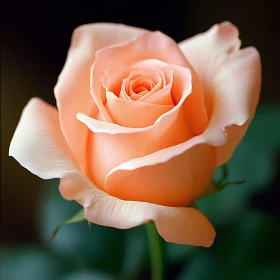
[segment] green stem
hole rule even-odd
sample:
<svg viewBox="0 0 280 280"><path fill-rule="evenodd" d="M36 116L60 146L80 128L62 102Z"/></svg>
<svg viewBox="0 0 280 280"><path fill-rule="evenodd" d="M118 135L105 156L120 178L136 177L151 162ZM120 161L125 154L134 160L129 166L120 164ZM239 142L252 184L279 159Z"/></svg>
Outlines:
<svg viewBox="0 0 280 280"><path fill-rule="evenodd" d="M148 236L149 245L150 251L151 266L152 274L152 280L163 280L164 278L164 270L163 251L162 242L161 238L158 233L154 223L148 223L146 225Z"/></svg>

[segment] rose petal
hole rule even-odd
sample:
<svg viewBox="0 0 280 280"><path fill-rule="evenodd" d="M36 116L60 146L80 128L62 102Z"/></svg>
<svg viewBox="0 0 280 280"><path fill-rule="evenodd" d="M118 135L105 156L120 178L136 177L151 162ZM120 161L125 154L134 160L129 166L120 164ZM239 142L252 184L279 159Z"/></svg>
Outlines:
<svg viewBox="0 0 280 280"><path fill-rule="evenodd" d="M247 48L239 51L240 43L238 36L238 29L229 22L225 22L214 26L207 32L184 41L179 44L182 51L190 61L195 69L204 87L206 106L210 120L210 124L206 131L205 136L212 145L217 146L216 153L216 166L221 165L228 161L237 145L244 135L253 117L259 97L261 82L261 67L259 53L253 48Z"/></svg>
<svg viewBox="0 0 280 280"><path fill-rule="evenodd" d="M221 165L228 161L237 146L246 132L255 112L259 97L261 85L261 67L259 54L256 49L250 47L235 53L230 54L220 67L213 81L213 87L215 91L215 109L209 126L207 129L207 137L212 144L219 145L222 140L224 144L216 148L216 166Z"/></svg>
<svg viewBox="0 0 280 280"><path fill-rule="evenodd" d="M174 105L174 103L171 95L170 90L165 90L165 86L168 84L172 85L173 81L173 71L169 66L168 64L158 60L154 59L146 59L148 60L141 61L133 65L133 67L137 69L141 69L150 68L154 70L161 81L160 83L156 84L154 88L147 94L140 98L139 101L142 101L153 104L170 105Z"/></svg>
<svg viewBox="0 0 280 280"><path fill-rule="evenodd" d="M61 194L67 193L71 193L71 197L66 198L76 200L83 205L86 219L91 222L99 225L113 227L121 229L127 229L141 225L149 222L154 221L159 233L166 241L181 244L187 244L195 246L199 246L210 247L213 243L216 233L212 226L205 216L197 209L182 207L169 207L142 202L126 201L111 196L98 189L87 181L86 178L82 178L79 174L71 173L67 173L65 177L61 180L60 187Z"/></svg>
<svg viewBox="0 0 280 280"><path fill-rule="evenodd" d="M144 101L148 103L154 104L165 105L175 105L169 91L165 89L166 84L172 84L173 78L173 72L167 64L157 60L153 59L149 59L137 63L131 66L119 66L116 68L110 68L106 70L104 75L101 80L104 87L108 90L112 92L121 99L138 101ZM131 87L132 83L136 80L142 79L142 77L148 77L152 80L159 83L155 84L154 85L153 89L148 92L147 94L143 95L143 93L133 94L133 90ZM127 86L129 83L129 94L127 94Z"/></svg>
<svg viewBox="0 0 280 280"><path fill-rule="evenodd" d="M124 199L146 201L153 203L172 206L185 206L202 194L207 186L213 174L215 159L213 153L214 149L210 146L205 144L207 140L201 141L202 138L194 138L181 145L169 145L167 149L156 151L149 149L149 153L131 157L130 162L126 156L126 162L115 167L110 165L111 170L106 177L105 187L105 191L114 196ZM189 83L186 80L187 74L189 70L175 65L169 65L174 71L174 87L173 98L184 108L183 112L188 120L192 121L191 127L199 134L203 132L207 124L207 117L203 101L197 92L192 93L188 98L179 100L182 93ZM102 168L106 163L101 158L97 161L101 163ZM115 157L125 159L123 155L118 155ZM142 143L140 151L144 150ZM189 99L193 94L193 99Z"/></svg>
<svg viewBox="0 0 280 280"><path fill-rule="evenodd" d="M214 156L214 148L206 144L202 136L198 136L184 143L158 151L143 157L133 159L113 168L106 177L105 186L105 191L114 196L127 200L145 201L157 204L177 207L189 205L194 200L201 196L207 187L213 175L215 159Z"/></svg>
<svg viewBox="0 0 280 280"><path fill-rule="evenodd" d="M117 199L99 191L97 196L97 190L94 189L78 195L84 205L85 211L85 217L90 221L98 224L125 229L134 227L152 221L154 221L159 233L166 241L179 244L187 244L195 246L199 246L210 247L213 243L216 233L212 226L204 215L199 210L191 208L182 208L169 207L141 202L125 201Z"/></svg>
<svg viewBox="0 0 280 280"><path fill-rule="evenodd" d="M103 86L107 91L111 91L112 92L117 96L123 99L127 100L131 100L130 95L129 97L126 93L124 96L120 96L122 92L123 83L122 81L126 79L129 75L132 70L132 68L127 66L120 66L117 68L110 68L106 70L104 75L101 80Z"/></svg>
<svg viewBox="0 0 280 280"><path fill-rule="evenodd" d="M187 125L184 114L180 111L176 118L176 122L170 123L166 123L168 127L161 126L156 129L145 131L145 128L138 128L144 131L143 132L124 134L126 133L118 133L114 134L105 132L102 129L103 122L99 122L93 119L87 118L84 116L78 116L84 123L90 125L88 126L94 125L95 133L89 133L88 140L87 157L88 155L88 171L91 177L91 179L100 189L104 189L105 177L115 167L124 162L147 155L154 152L183 142L192 137ZM97 122L97 126L92 123L92 121ZM98 125L101 124L100 131Z"/></svg>
<svg viewBox="0 0 280 280"><path fill-rule="evenodd" d="M19 123L12 139L9 150L9 155L14 157L20 164L31 172L44 179L59 178L58 174L62 172L71 172L77 169L77 165L73 162L73 157L62 134L58 118L58 113L57 109L49 105L43 101L37 98L32 98L24 109Z"/></svg>
<svg viewBox="0 0 280 280"><path fill-rule="evenodd" d="M209 85L211 84L212 78L215 74L220 64L229 52L233 52L239 49L241 43L238 37L239 33L237 28L229 22L223 22L223 23L214 25L211 29L204 33L199 34L178 44L180 48L193 67L197 74L201 83L203 84L204 88L205 102L207 106L208 116L210 119L213 109L213 104L212 93L209 89Z"/></svg>
<svg viewBox="0 0 280 280"><path fill-rule="evenodd" d="M186 103L189 96L198 94L198 91L192 91L192 78L190 70L186 68L180 68L180 72L175 77L180 79L173 81L175 85L174 94L177 93L176 97L178 104L171 110L161 116L157 120L154 125L143 128L136 128L124 127L111 123L101 121L91 118L86 115L82 113L77 113L77 119L84 123L92 132L98 133L119 134L124 134L139 133L153 130L154 128L157 132L161 131L160 127L164 128L165 131L168 131L168 127L178 121L178 116L181 116L180 111L181 107ZM202 120L203 126L208 122L205 119L205 114L201 113L200 117ZM170 67L177 68L178 70L179 66L171 65ZM202 126L198 127L201 131ZM203 106L203 104L198 104L199 106ZM196 99L198 97L192 97ZM194 112L191 109L190 112ZM192 119L188 121L192 122ZM204 110L198 111L200 112ZM184 126L187 128L188 126ZM197 99L200 100L200 98Z"/></svg>
<svg viewBox="0 0 280 280"><path fill-rule="evenodd" d="M121 126L137 128L144 128L153 125L158 118L162 115L174 108L174 106L168 105L159 105L147 103L138 102L120 99L111 92L107 92L106 97L107 95L107 103L105 108L112 119L114 123L115 123ZM171 88L171 84L169 90L169 92ZM168 90L167 86L165 89Z"/></svg>
<svg viewBox="0 0 280 280"><path fill-rule="evenodd" d="M208 124L208 119L203 97L203 92L200 86L195 73L193 71L192 80L192 92L184 102L182 102L183 99L182 94L187 85L187 81L186 78L188 74L188 69L184 68L177 65L170 65L170 67L173 71L173 83L171 93L173 99L176 105L182 103L182 110L185 115L187 120L189 120L189 126L194 136L199 135L203 133Z"/></svg>
<svg viewBox="0 0 280 280"><path fill-rule="evenodd" d="M106 111L104 104L106 97L106 93L101 84L100 81L104 74L106 69L118 67L120 65L131 65L140 61L150 59L155 59L163 61L168 64L173 63L192 69L190 65L180 50L176 42L160 32L149 32L147 31L142 33L137 37L135 39L125 43L105 48L97 52L95 61L91 69L91 92L94 100L102 115L107 122L112 122Z"/></svg>
<svg viewBox="0 0 280 280"><path fill-rule="evenodd" d="M231 23L226 21L220 24L217 24L210 28L208 31L187 39L179 43L179 47L194 68L197 73L201 79L202 82L204 82L207 75L213 76L213 69L211 69L211 66L217 66L221 60L223 55L236 51L240 48L241 42L239 38L238 39L239 33L237 27Z"/></svg>
<svg viewBox="0 0 280 280"><path fill-rule="evenodd" d="M136 64L130 67L121 67L118 69L111 68L105 71L105 75L102 79L102 83L106 91L106 104L104 108L111 119L113 123L126 127L139 128L144 128L153 125L158 118L162 115L174 108L173 101L170 94L173 79L172 75L173 71L169 68L167 64L154 60L146 60L146 61ZM129 98L133 93L126 93L127 83L141 79L145 81L144 77L148 77L154 81L158 80L162 80L159 75L158 71L161 71L157 68L163 68L165 73L161 73L167 77L164 77L164 87L160 89L157 93L154 93L155 87L148 93L145 95L160 95L158 106L157 104L142 102L142 96L137 103ZM121 91L123 98L119 99L118 95ZM164 105L165 101L173 105ZM168 84L165 85L167 78ZM129 76L124 79L125 75ZM160 87L163 86L161 82ZM153 67L159 67L154 69Z"/></svg>
<svg viewBox="0 0 280 280"><path fill-rule="evenodd" d="M174 208L138 202L126 202L110 196L99 190L78 170L75 162L61 132L59 123L57 110L38 99L32 99L28 104L24 111L11 143L9 154L17 159L23 166L36 175L44 179L57 178L61 178L60 189L63 196L67 199L74 199L80 202L84 206L85 212L85 217L91 222L102 225L124 229L134 227L150 221L154 221L159 232L163 238L170 242L209 247L213 243L215 236L215 231L207 219L200 211L190 208Z"/></svg>
<svg viewBox="0 0 280 280"><path fill-rule="evenodd" d="M85 154L84 156L87 133L87 128L76 119L76 113L81 112L87 114L91 111L92 98L89 91L90 79L90 68L94 61L96 52L100 49L111 45L125 42L132 39L144 30L119 24L105 23L96 23L94 24L89 24L78 27L73 33L71 46L69 50L66 62L62 72L59 77L58 82L55 88L55 94L59 111L60 120L63 132L72 151L77 161L85 168Z"/></svg>
<svg viewBox="0 0 280 280"><path fill-rule="evenodd" d="M190 71L184 68L184 79L177 83L181 91L182 97L177 106L158 118L153 125L143 128L135 128L125 127L110 123L103 122L78 113L77 118L87 126L93 133L89 135L87 154L88 156L88 165L93 181L99 188L103 189L106 175L114 168L120 164L135 158L139 158L159 150L182 143L196 135L190 130L190 122L193 120L186 118L185 112L181 109L185 102L188 102L188 97L196 93L191 93L191 80Z"/></svg>

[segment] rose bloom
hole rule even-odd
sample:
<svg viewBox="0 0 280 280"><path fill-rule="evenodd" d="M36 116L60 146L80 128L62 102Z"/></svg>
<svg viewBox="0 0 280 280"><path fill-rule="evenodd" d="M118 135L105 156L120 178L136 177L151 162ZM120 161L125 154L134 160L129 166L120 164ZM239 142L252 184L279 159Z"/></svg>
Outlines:
<svg viewBox="0 0 280 280"><path fill-rule="evenodd" d="M80 26L74 32L71 45L64 68L55 87L57 109L34 97L26 106L12 140L9 153L24 167L43 179L60 178L60 192L65 199L77 201L83 206L86 220L101 225L125 229L153 221L160 235L169 242L209 247L214 242L215 232L207 218L198 210L190 207L192 202L202 196L212 178L215 168L227 162L248 128L254 114L259 98L261 79L260 57L256 49L251 47L240 50L240 42L237 28L228 22L216 25L206 32L193 37L178 44L166 35L120 24L98 23Z"/></svg>

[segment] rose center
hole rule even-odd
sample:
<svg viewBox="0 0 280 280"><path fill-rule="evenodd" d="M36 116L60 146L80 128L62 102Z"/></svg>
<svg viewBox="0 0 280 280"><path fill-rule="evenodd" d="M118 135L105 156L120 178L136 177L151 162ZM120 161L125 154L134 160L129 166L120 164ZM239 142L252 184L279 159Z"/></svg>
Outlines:
<svg viewBox="0 0 280 280"><path fill-rule="evenodd" d="M152 90L155 85L154 81L147 77L139 77L135 79L127 82L126 86L126 90L128 91L132 91L135 94L139 94L143 95Z"/></svg>
<svg viewBox="0 0 280 280"><path fill-rule="evenodd" d="M154 90L158 90L164 86L165 86L164 80L164 73L161 73L161 71L157 69L147 68L146 69L136 70L138 71L133 71L127 78L123 80L123 87L122 87L125 91L126 94L131 97L137 95L137 96L141 97Z"/></svg>

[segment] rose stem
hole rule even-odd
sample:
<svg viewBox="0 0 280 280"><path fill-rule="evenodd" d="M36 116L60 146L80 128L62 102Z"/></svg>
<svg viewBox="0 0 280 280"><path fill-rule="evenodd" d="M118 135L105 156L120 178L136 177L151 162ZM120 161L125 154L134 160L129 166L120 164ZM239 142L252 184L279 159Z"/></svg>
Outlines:
<svg viewBox="0 0 280 280"><path fill-rule="evenodd" d="M164 266L163 245L163 241L159 235L155 226L153 222L146 224L147 233L148 235L148 239L150 251L150 256L152 275L152 280L163 280L164 278Z"/></svg>

